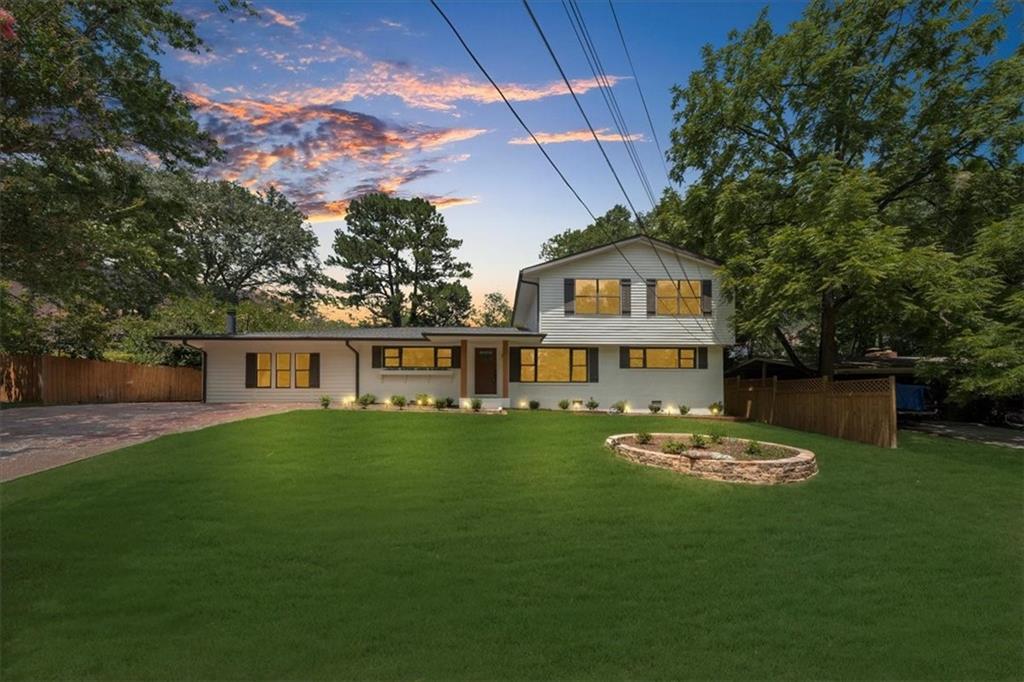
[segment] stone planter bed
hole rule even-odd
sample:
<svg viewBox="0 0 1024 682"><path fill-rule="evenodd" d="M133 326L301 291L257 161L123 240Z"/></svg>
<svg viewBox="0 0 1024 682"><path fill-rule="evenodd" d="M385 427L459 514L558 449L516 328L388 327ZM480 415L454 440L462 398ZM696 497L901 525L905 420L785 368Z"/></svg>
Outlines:
<svg viewBox="0 0 1024 682"><path fill-rule="evenodd" d="M662 448L668 440L689 444L691 433L654 433L650 443L642 444L636 443L635 434L621 434L610 436L605 444L623 458L638 464L668 469L696 477L721 481L767 485L802 481L813 477L818 470L814 453L803 449L760 441L762 452L757 459L752 459L743 452L750 440L737 438L725 438L718 444L709 443L705 448L688 448L680 454L662 453Z"/></svg>

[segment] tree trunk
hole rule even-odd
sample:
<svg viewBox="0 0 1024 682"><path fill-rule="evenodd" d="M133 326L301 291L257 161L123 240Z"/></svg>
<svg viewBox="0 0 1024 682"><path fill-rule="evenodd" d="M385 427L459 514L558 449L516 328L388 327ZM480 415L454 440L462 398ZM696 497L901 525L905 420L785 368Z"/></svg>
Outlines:
<svg viewBox="0 0 1024 682"><path fill-rule="evenodd" d="M795 352L785 335L779 327L774 328L775 335L781 344L794 367L809 377L814 376L814 371L805 365Z"/></svg>
<svg viewBox="0 0 1024 682"><path fill-rule="evenodd" d="M836 307L833 296L829 291L822 295L819 347L819 374L824 377L833 378L837 354L836 339Z"/></svg>

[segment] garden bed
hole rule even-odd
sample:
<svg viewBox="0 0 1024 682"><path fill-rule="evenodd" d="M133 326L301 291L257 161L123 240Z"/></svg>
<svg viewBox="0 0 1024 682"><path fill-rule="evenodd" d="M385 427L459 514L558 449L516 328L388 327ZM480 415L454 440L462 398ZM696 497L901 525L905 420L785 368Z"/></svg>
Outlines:
<svg viewBox="0 0 1024 682"><path fill-rule="evenodd" d="M694 434L676 433L649 433L650 439L647 443L637 442L637 434L622 434L610 436L605 444L623 458L636 463L676 471L700 478L731 482L758 484L773 484L797 482L812 478L818 470L814 453L799 448L738 438L721 438L714 444L705 437L705 445L698 448L700 436L695 444ZM757 443L756 450L750 447L753 442Z"/></svg>

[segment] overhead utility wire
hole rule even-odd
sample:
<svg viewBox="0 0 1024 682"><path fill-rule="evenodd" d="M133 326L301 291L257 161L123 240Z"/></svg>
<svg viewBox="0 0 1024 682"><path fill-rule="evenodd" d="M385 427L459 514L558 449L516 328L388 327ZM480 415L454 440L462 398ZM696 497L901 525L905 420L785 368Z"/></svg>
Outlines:
<svg viewBox="0 0 1024 682"><path fill-rule="evenodd" d="M528 0L522 0L524 6L553 61L600 151L636 220L641 233L646 237L670 280L674 282L678 291L678 280L673 277L653 240L644 227L642 218L632 202L615 168L603 147L600 140L553 49L529 4ZM717 341L717 335L713 327L705 324L700 315L694 317L699 327L710 332ZM673 317L683 329L686 329L678 317ZM690 281L684 268L683 275ZM640 277L645 280L644 276L637 272Z"/></svg>
<svg viewBox="0 0 1024 682"><path fill-rule="evenodd" d="M629 64L633 78L639 94L650 128L666 177L671 181L664 154L661 148L658 136L655 130L650 112L628 47L615 9L612 0L608 0L613 19Z"/></svg>
<svg viewBox="0 0 1024 682"><path fill-rule="evenodd" d="M638 150L630 134L607 72L604 68L594 42L591 37L581 10L575 0L562 0L563 7L586 59L614 123L615 127L653 209L657 202L648 177L643 167Z"/></svg>
<svg viewBox="0 0 1024 682"><path fill-rule="evenodd" d="M479 69L498 93L516 119L531 137L541 152L558 175L591 217L596 225L597 218L552 159L500 88L480 62L452 22L435 0L431 0L431 3L451 29L470 57ZM644 277L628 258L618 245L613 239L612 245L637 276L643 281Z"/></svg>

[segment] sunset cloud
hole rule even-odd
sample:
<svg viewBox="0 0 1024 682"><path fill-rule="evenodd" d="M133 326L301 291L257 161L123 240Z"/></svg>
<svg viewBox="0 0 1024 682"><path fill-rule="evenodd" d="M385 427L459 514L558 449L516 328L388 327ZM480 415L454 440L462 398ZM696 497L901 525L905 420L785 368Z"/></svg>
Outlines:
<svg viewBox="0 0 1024 682"><path fill-rule="evenodd" d="M537 140L542 144L552 144L574 142L592 142L594 138L589 129L550 133L542 132L535 133ZM606 128L596 129L598 139L602 142L622 142L622 137ZM533 139L528 136L510 139L507 144L520 145L534 144ZM625 136L628 141L643 141L643 135L639 133L632 133Z"/></svg>
<svg viewBox="0 0 1024 682"><path fill-rule="evenodd" d="M269 19L270 23L295 30L298 30L298 25L305 17L300 15L288 16L269 7L260 10L261 13L265 13Z"/></svg>

